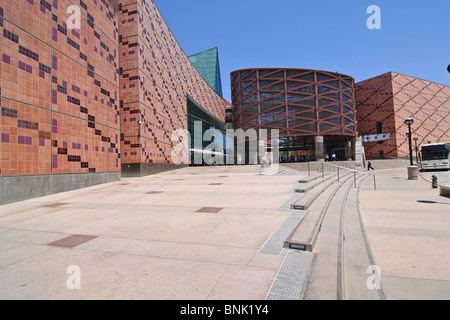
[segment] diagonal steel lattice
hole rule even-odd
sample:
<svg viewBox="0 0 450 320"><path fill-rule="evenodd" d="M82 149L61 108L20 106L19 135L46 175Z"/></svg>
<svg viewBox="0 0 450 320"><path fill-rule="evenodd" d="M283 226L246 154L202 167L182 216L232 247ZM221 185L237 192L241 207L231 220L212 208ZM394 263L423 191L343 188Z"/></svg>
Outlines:
<svg viewBox="0 0 450 320"><path fill-rule="evenodd" d="M234 128L252 129L278 129L282 137L329 135L356 136L356 115L354 99L354 81L352 77L337 73L304 69L245 69L231 73L232 100L233 108L232 118Z"/></svg>

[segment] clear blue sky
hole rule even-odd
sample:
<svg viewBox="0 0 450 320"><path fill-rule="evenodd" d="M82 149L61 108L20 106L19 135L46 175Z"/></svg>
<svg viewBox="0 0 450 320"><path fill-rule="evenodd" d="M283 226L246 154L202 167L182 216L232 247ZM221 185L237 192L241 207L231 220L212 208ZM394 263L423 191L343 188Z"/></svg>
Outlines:
<svg viewBox="0 0 450 320"><path fill-rule="evenodd" d="M391 71L401 73L450 86L450 75L446 70L450 60L450 0L277 0L154 0L169 27L186 54L190 55L217 46L219 50L224 97L231 102L230 85L230 73L238 69L268 67L305 68L340 72L354 77L357 82ZM365 24L370 15L366 12L369 5L378 5L381 10L381 30L369 30Z"/></svg>

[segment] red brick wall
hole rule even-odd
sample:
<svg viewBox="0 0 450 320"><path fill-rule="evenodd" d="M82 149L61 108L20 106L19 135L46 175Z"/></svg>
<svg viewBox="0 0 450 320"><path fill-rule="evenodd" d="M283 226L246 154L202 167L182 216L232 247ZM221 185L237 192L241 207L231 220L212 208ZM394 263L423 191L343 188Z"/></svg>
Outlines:
<svg viewBox="0 0 450 320"><path fill-rule="evenodd" d="M182 128L187 129L187 95L191 96L195 101L219 119L225 122L225 101L217 95L198 73L192 65L175 39L152 1L123 1L119 11L119 19L121 34L120 52L122 73L121 82L122 146L123 154L122 159L123 163L172 163L171 155L172 149L171 134L177 129ZM140 119L141 125L137 124Z"/></svg>
<svg viewBox="0 0 450 320"><path fill-rule="evenodd" d="M85 0L74 3L81 9L81 28L77 30L68 30L67 19L72 15L65 12L72 3L67 0L0 0L0 104L1 108L0 157L0 176L101 172L121 172L121 163L137 163L142 162L171 163L171 134L177 128L187 128L187 94L216 117L225 120L224 101L210 88L193 67L169 30L152 1L121 0L120 16L116 0ZM119 43L119 28L122 39Z"/></svg>
<svg viewBox="0 0 450 320"><path fill-rule="evenodd" d="M392 75L393 79L392 84L393 88L397 138L397 146L400 156L407 156L409 153L409 145L406 134L408 129L403 120L409 117L413 118L415 123L411 126L412 132L412 137L418 137L418 146L425 144L429 141L433 143L442 142L450 142L450 87L424 80L400 74L394 73Z"/></svg>
<svg viewBox="0 0 450 320"><path fill-rule="evenodd" d="M381 121L383 133L391 133L391 140L380 143L364 143L367 158L377 158L381 149L386 156L399 157L406 157L409 153L409 145L407 136L408 128L404 123L405 119L411 117L415 122L412 126L412 136L419 138L418 143L419 147L428 141L437 142L450 142L450 87L396 73L392 72L357 83L355 90L355 94L358 124L358 135L377 134L377 122Z"/></svg>
<svg viewBox="0 0 450 320"><path fill-rule="evenodd" d="M76 3L81 10L81 30L69 30L66 23L70 15L66 11L71 4L68 0L13 0L0 0L0 31L1 115L0 172L2 176L120 171L119 146L120 133L119 106L118 47L117 11L113 1L87 1Z"/></svg>

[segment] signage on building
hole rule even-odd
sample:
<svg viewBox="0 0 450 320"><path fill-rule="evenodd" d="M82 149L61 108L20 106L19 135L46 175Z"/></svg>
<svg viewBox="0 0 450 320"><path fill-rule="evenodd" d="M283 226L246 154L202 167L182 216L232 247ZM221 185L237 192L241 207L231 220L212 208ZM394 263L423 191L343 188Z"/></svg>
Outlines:
<svg viewBox="0 0 450 320"><path fill-rule="evenodd" d="M367 135L361 136L361 140L363 143L372 142L378 142L383 141L390 140L391 136L391 134L389 133L379 133L381 134L377 134Z"/></svg>

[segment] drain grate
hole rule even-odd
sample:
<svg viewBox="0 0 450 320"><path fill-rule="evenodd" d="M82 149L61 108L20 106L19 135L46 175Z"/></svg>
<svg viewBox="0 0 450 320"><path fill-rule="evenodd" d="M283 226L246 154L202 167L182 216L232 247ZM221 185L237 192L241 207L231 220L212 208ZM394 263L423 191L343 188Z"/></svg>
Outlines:
<svg viewBox="0 0 450 320"><path fill-rule="evenodd" d="M259 251L260 254L265 254L281 256L285 257L282 265L266 297L266 300L299 300L300 296L307 274L308 268L311 262L312 256L312 252L302 252L295 250L284 248L284 242L291 234L306 214L306 211L301 211L293 210L289 215L261 248Z"/></svg>
<svg viewBox="0 0 450 320"><path fill-rule="evenodd" d="M304 196L304 194L299 193L295 193L291 198L286 201L283 205L278 208L278 211L287 211L291 210L291 205L292 203L296 203L298 200Z"/></svg>
<svg viewBox="0 0 450 320"><path fill-rule="evenodd" d="M259 253L263 254L278 255L284 256L283 251L284 242L289 236L304 216L306 212L298 211L292 211L291 213L284 221L263 246L260 250Z"/></svg>
<svg viewBox="0 0 450 320"><path fill-rule="evenodd" d="M308 252L300 252L292 250L289 250L280 269L266 297L266 300L299 300L300 296L307 274L308 268L311 262L312 257L312 253Z"/></svg>

